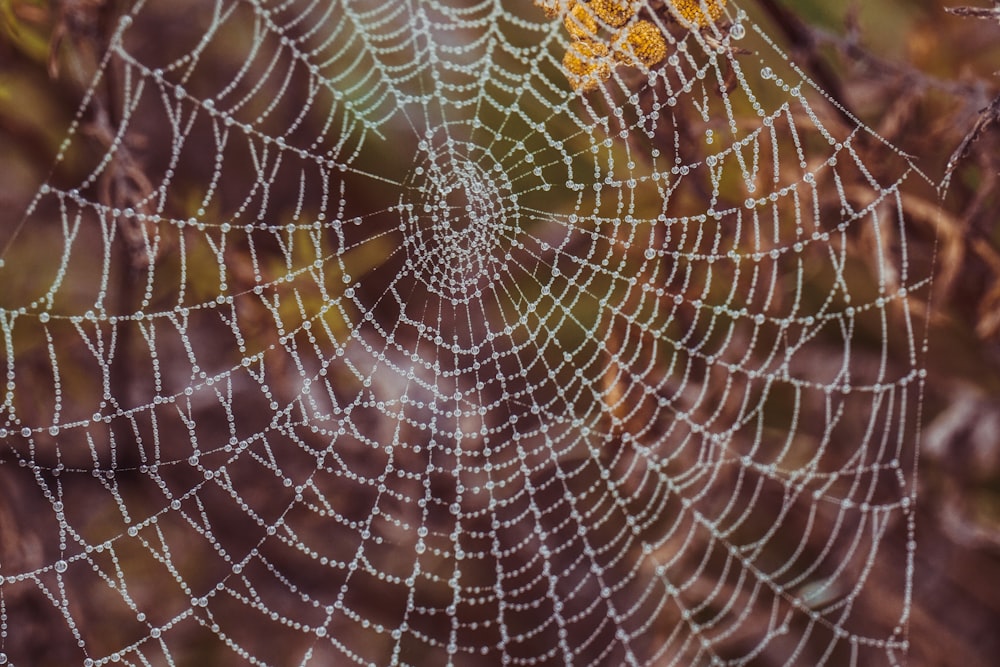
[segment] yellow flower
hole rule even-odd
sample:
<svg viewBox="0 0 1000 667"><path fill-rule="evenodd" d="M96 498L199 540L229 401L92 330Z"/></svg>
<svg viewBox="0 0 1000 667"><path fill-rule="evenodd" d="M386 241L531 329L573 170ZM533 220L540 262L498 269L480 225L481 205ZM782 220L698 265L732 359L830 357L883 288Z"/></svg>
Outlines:
<svg viewBox="0 0 1000 667"><path fill-rule="evenodd" d="M726 5L726 0L669 0L675 12L686 25L704 27L714 22L720 18Z"/></svg>
<svg viewBox="0 0 1000 667"><path fill-rule="evenodd" d="M598 24L592 12L584 4L576 3L566 15L564 19L564 24L567 30L574 39L593 39L596 35L598 31Z"/></svg>
<svg viewBox="0 0 1000 667"><path fill-rule="evenodd" d="M648 68L664 59L667 54L667 47L665 39L657 26L647 20L639 20L626 28L616 36L615 42L618 47L617 56L625 62L631 64L636 61Z"/></svg>
<svg viewBox="0 0 1000 667"><path fill-rule="evenodd" d="M595 15L608 25L617 28L625 24L635 13L635 11L630 0L590 0L590 6Z"/></svg>
<svg viewBox="0 0 1000 667"><path fill-rule="evenodd" d="M583 92L596 88L600 81L609 77L611 70L608 48L606 44L587 39L581 39L572 42L563 59L563 65L568 79L573 88Z"/></svg>

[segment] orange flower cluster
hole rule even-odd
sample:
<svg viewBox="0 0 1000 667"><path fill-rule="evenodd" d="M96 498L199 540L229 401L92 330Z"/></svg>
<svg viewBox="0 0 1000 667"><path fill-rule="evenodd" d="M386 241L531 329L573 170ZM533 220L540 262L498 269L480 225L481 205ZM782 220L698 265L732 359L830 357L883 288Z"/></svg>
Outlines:
<svg viewBox="0 0 1000 667"><path fill-rule="evenodd" d="M553 15L565 8L564 25L573 40L563 60L563 65L571 85L579 91L589 91L610 76L612 67L618 64L649 68L664 59L667 53L666 42L659 29L650 21L636 18L636 8L631 0L575 0L561 5L557 2L539 2L549 15ZM601 37L602 31L614 32L610 40Z"/></svg>
<svg viewBox="0 0 1000 667"><path fill-rule="evenodd" d="M716 21L721 17L726 4L726 0L671 0L669 4L673 6L675 12L686 25L704 27Z"/></svg>

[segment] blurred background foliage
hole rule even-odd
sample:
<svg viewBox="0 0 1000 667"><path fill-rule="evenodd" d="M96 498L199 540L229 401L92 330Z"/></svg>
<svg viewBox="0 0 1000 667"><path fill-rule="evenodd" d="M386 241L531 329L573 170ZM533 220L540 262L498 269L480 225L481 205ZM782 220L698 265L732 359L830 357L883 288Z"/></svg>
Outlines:
<svg viewBox="0 0 1000 667"><path fill-rule="evenodd" d="M863 122L914 158L919 168L935 182L948 182L947 189L907 193L905 205L913 221L916 241L927 254L936 253L935 284L922 307L931 313L929 375L923 408L915 607L911 624L912 665L992 665L1000 654L1000 480L1000 187L1000 118L991 118L987 110L1000 93L1000 21L955 16L945 11L962 3L938 0L882 0L875 2L836 0L748 0L744 3L808 72ZM48 178L74 180L86 169L85 158L72 153L53 176L49 172L101 55L101 38L116 9L101 0L0 0L0 194L0 249L17 235L23 212L40 184ZM345 257L343 271L359 276L372 269L380 250ZM344 336L344 323L333 310L328 322L335 337ZM214 274L191 283L207 285L201 298L212 298ZM189 260L208 249L188 249ZM23 288L5 283L0 291L16 291ZM44 240L37 240L36 252L45 254ZM102 142L99 128L92 130L95 142ZM213 261L206 261L208 274L216 272ZM264 270L278 276L282 266ZM306 311L315 312L320 306L306 304ZM251 340L251 348L268 343Z"/></svg>

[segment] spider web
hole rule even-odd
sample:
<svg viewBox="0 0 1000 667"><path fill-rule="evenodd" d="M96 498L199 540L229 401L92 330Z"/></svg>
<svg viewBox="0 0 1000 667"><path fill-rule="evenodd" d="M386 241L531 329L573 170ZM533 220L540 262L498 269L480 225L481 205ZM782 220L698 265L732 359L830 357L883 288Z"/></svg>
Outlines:
<svg viewBox="0 0 1000 667"><path fill-rule="evenodd" d="M616 67L595 91L573 91L560 64L572 41L561 22L526 2L139 1L121 18L56 162L3 255L0 492L13 517L0 527L0 664L353 664L904 664L912 571L915 446L924 334L912 295L927 288L929 258L911 254L901 188L922 177L908 160L816 88L744 9L730 2L718 23L692 29L660 3L636 7L663 34L669 56L657 66Z"/></svg>

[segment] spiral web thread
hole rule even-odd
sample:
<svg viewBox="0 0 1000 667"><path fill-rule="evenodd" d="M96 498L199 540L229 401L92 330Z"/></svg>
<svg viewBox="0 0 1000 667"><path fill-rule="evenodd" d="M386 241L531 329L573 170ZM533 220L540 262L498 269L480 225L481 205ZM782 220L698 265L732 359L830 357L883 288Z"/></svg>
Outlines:
<svg viewBox="0 0 1000 667"><path fill-rule="evenodd" d="M571 41L560 20L525 2L175 2L137 2L121 20L56 163L3 256L0 493L12 514L0 550L1 663L22 665L639 664L905 664L912 570L915 445L924 333L911 296L928 287L928 258L911 255L902 188L922 178L907 158L847 114L806 79L743 8L730 3L715 25L691 29L660 4L636 6L666 36L669 58L650 69L617 66L595 91L573 91L560 64Z"/></svg>

